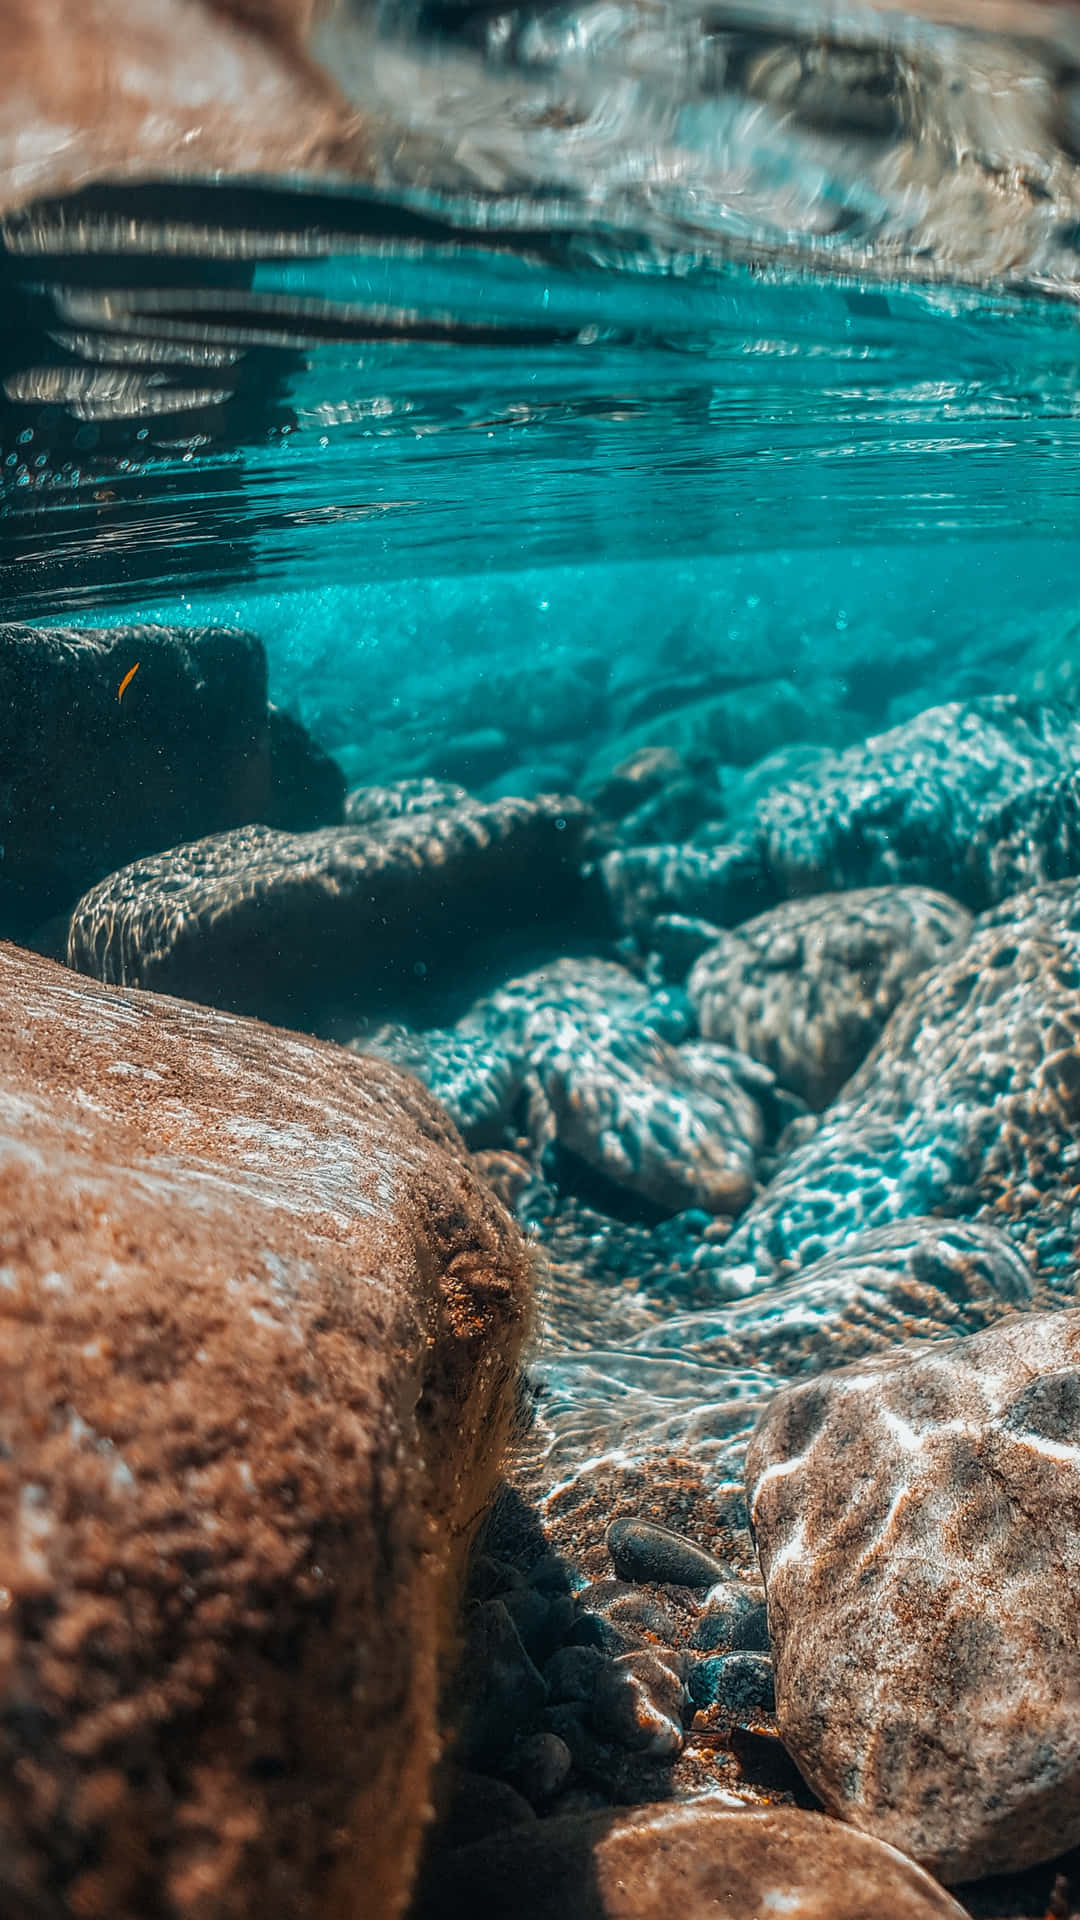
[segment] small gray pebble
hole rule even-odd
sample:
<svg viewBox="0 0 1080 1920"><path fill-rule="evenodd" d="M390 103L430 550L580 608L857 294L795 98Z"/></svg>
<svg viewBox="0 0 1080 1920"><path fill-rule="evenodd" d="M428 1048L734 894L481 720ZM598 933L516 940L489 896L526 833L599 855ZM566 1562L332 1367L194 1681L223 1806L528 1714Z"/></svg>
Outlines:
<svg viewBox="0 0 1080 1920"><path fill-rule="evenodd" d="M504 1771L518 1791L534 1806L548 1802L563 1789L571 1773L573 1762L571 1748L559 1734L550 1729L520 1738L515 1743Z"/></svg>
<svg viewBox="0 0 1080 1920"><path fill-rule="evenodd" d="M521 1588L524 1584L524 1577L517 1567L495 1556L480 1554L474 1559L469 1569L469 1593L472 1598L482 1601L502 1596L511 1589Z"/></svg>
<svg viewBox="0 0 1080 1920"><path fill-rule="evenodd" d="M624 1580L684 1586L690 1588L711 1586L731 1576L731 1570L710 1553L677 1533L649 1521L624 1517L613 1522L607 1531L606 1542L617 1575Z"/></svg>
<svg viewBox="0 0 1080 1920"><path fill-rule="evenodd" d="M591 1717L595 1732L630 1750L660 1758L677 1755L683 1744L683 1719L688 1696L680 1673L654 1653L631 1653L609 1664L601 1675L593 1699Z"/></svg>
<svg viewBox="0 0 1080 1920"><path fill-rule="evenodd" d="M605 1656L599 1648L590 1646L566 1646L554 1653L544 1666L543 1675L552 1705L577 1701L588 1701L592 1699L600 1675L606 1664Z"/></svg>
<svg viewBox="0 0 1080 1920"><path fill-rule="evenodd" d="M602 1615L584 1610L578 1616L567 1639L572 1646L595 1649L611 1657L616 1657L628 1651L638 1640L637 1636L628 1637L611 1624Z"/></svg>
<svg viewBox="0 0 1080 1920"><path fill-rule="evenodd" d="M774 1676L771 1660L763 1654L750 1651L740 1651L703 1660L690 1672L687 1684L690 1699L697 1710L711 1706L725 1707L735 1714L770 1713L775 1710Z"/></svg>
<svg viewBox="0 0 1080 1920"><path fill-rule="evenodd" d="M535 1563L528 1574L528 1585L541 1591L554 1595L570 1594L573 1588L572 1574L564 1559L554 1552L547 1552Z"/></svg>
<svg viewBox="0 0 1080 1920"><path fill-rule="evenodd" d="M523 1585L500 1596L530 1657L540 1665L562 1640L562 1634L552 1630L549 1600L543 1593Z"/></svg>
<svg viewBox="0 0 1080 1920"><path fill-rule="evenodd" d="M767 1653L769 1649L766 1602L763 1595L756 1593L741 1581L721 1582L708 1594L690 1641L691 1648L702 1651L743 1650Z"/></svg>

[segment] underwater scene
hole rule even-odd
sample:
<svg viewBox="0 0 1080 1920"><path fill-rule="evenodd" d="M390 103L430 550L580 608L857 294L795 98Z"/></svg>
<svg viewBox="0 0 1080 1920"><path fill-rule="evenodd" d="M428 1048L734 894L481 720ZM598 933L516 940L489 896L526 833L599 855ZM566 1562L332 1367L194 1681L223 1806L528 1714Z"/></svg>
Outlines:
<svg viewBox="0 0 1080 1920"><path fill-rule="evenodd" d="M10 60L0 102L0 1920L945 1920L1080 1920L1080 10L1056 0L919 0L902 12L866 3L428 0L319 8L291 0L0 0Z"/></svg>

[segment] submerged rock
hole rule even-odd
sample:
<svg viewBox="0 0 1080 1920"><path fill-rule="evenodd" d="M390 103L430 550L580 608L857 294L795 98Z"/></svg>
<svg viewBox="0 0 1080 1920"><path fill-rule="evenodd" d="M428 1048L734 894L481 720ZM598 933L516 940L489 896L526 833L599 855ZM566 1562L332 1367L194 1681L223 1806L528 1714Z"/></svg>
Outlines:
<svg viewBox="0 0 1080 1920"><path fill-rule="evenodd" d="M18 950L0 946L1 1313L0 1470L3 1677L0 1683L0 1908L6 1913L78 1913L85 1920L254 1913L291 1920L352 1909L358 1884L373 1920L393 1920L406 1896L428 1802L441 1642L469 1532L486 1498L508 1424L515 1362L527 1312L528 1268L520 1236L472 1174L453 1129L421 1089L383 1063L197 1007L108 990Z"/></svg>
<svg viewBox="0 0 1080 1920"><path fill-rule="evenodd" d="M694 1205L714 1212L735 1213L750 1199L756 1160L765 1140L761 1070L723 1048L683 1040L690 1023L685 1001L672 994L652 995L629 970L609 961L566 958L520 977L474 1006L454 1028L420 1032L385 1029L352 1044L380 1052L419 1074L473 1141L482 1142L524 1102L521 1120L537 1154L554 1142L612 1184L672 1212Z"/></svg>
<svg viewBox="0 0 1080 1920"><path fill-rule="evenodd" d="M143 986L274 1018L287 1012L296 1020L338 999L354 1008L379 990L415 991L417 978L444 980L485 935L573 916L584 810L574 799L468 801L416 814L406 811L358 825L290 835L256 825L194 842L122 869L85 895L72 914L67 949L69 965L110 983Z"/></svg>
<svg viewBox="0 0 1080 1920"><path fill-rule="evenodd" d="M810 1139L795 1148L759 1201L750 1209L721 1253L726 1269L747 1262L747 1285L771 1271L802 1267L842 1244L852 1233L932 1212L1005 1224L1040 1259L1049 1259L1051 1241L1079 1202L1077 1164L1080 1145L1080 995L1080 939L1063 920L1035 919L1027 907L1016 923L977 924L968 946L923 976L894 1013L879 1042Z"/></svg>
<svg viewBox="0 0 1080 1920"><path fill-rule="evenodd" d="M470 796L464 787L427 777L405 779L382 786L368 786L353 789L347 794L344 805L344 817L347 824L357 826L369 825L393 818L455 809L470 802Z"/></svg>
<svg viewBox="0 0 1080 1920"><path fill-rule="evenodd" d="M593 755L583 776L582 791L589 796L606 788L618 769L649 749L669 749L691 772L713 771L719 766L748 766L781 747L814 739L850 739L857 725L854 715L840 715L836 685L825 682L800 687L788 679L764 680L723 691L639 721L631 730L616 734Z"/></svg>
<svg viewBox="0 0 1080 1920"><path fill-rule="evenodd" d="M515 1827L456 1852L437 1856L418 1905L418 1920L472 1920L480 1912L490 1920L660 1920L718 1912L727 1920L761 1920L765 1914L783 1914L790 1920L863 1920L872 1913L892 1920L964 1920L962 1908L924 1872L894 1849L838 1823L791 1807L751 1808L734 1806L720 1797L685 1805L666 1803L629 1812L566 1816Z"/></svg>
<svg viewBox="0 0 1080 1920"><path fill-rule="evenodd" d="M1080 757L1080 716L1066 706L1042 705L1010 695L996 695L931 708L906 723L851 748L809 778L772 792L757 808L750 831L765 866L783 896L880 885L915 884L938 888L979 910L1022 885L1063 877L1080 864L1080 834L1061 834L1059 792ZM999 871L994 853L1006 833L1012 847L1006 871Z"/></svg>
<svg viewBox="0 0 1080 1920"><path fill-rule="evenodd" d="M731 1572L710 1553L676 1532L645 1520L620 1518L607 1530L606 1540L616 1573L620 1578L689 1587L711 1587Z"/></svg>
<svg viewBox="0 0 1080 1920"><path fill-rule="evenodd" d="M275 759L267 700L267 667L262 643L251 633L232 629L134 626L94 629L0 626L0 927L22 932L71 904L96 880L140 855L269 816L275 803ZM123 679L136 664L138 669L118 699Z"/></svg>
<svg viewBox="0 0 1080 1920"><path fill-rule="evenodd" d="M1080 716L1071 709L1000 694L930 708L907 722L837 754L824 755L800 777L770 785L749 811L736 811L726 824L724 843L619 847L600 861L600 877L615 924L648 947L651 921L661 914L700 916L729 928L790 898L876 887L914 885L936 889L978 911L1020 888L1059 879L1080 870L1080 799L1074 769L1080 750Z"/></svg>
<svg viewBox="0 0 1080 1920"><path fill-rule="evenodd" d="M1080 1656L1075 1603L1080 1557L1080 1311L1018 1317L964 1341L835 1373L779 1396L758 1427L747 1458L748 1497L767 1594L781 1733L808 1780L828 1807L956 1882L1050 1859L1080 1839Z"/></svg>
<svg viewBox="0 0 1080 1920"><path fill-rule="evenodd" d="M970 915L947 897L922 888L865 889L788 902L720 937L695 965L687 985L703 1036L732 1045L767 1065L780 1083L820 1110L834 1098L878 1037L892 1011L912 982L970 929Z"/></svg>

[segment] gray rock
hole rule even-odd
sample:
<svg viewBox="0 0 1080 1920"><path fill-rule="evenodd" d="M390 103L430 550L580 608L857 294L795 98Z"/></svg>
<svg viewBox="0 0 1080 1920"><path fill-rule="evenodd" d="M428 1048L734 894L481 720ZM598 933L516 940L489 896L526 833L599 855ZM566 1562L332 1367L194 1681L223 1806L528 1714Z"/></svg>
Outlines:
<svg viewBox="0 0 1080 1920"><path fill-rule="evenodd" d="M930 1213L989 1220L1036 1244L1068 1217L1073 1165L1080 1142L1080 1078L1076 1067L1080 1030L1080 939L1068 926L1043 922L977 926L969 945L923 976L893 1015L875 1048L824 1117L815 1135L791 1154L764 1195L744 1216L722 1252L727 1269L746 1263L747 1282L817 1260L855 1232Z"/></svg>
<svg viewBox="0 0 1080 1920"><path fill-rule="evenodd" d="M268 818L274 806L266 660L262 642L249 632L222 629L139 626L100 629L0 626L0 930L24 931L72 903L100 877L140 856L210 833ZM139 668L119 700L120 683L135 664Z"/></svg>
<svg viewBox="0 0 1080 1920"><path fill-rule="evenodd" d="M907 1852L946 1880L970 1879L1051 1858L1080 1839L1080 1658L1074 1597L1080 1573L1080 1311L1018 1316L967 1340L841 1371L780 1395L759 1425L747 1458L747 1491L767 1593L781 1735L825 1806Z"/></svg>
<svg viewBox="0 0 1080 1920"><path fill-rule="evenodd" d="M591 1701L600 1675L605 1665L605 1656L598 1647L572 1645L559 1648L544 1665L543 1673L551 1705L557 1705Z"/></svg>
<svg viewBox="0 0 1080 1920"><path fill-rule="evenodd" d="M347 794L344 804L344 819L347 824L361 826L403 816L452 810L469 803L470 797L464 787L426 777L417 777L393 782L384 786L369 786L354 788Z"/></svg>
<svg viewBox="0 0 1080 1920"><path fill-rule="evenodd" d="M684 1717L688 1706L688 1695L674 1655L666 1659L651 1651L627 1653L604 1667L594 1692L591 1709L592 1724L599 1735L631 1750L658 1758L676 1755L682 1749Z"/></svg>
<svg viewBox="0 0 1080 1920"><path fill-rule="evenodd" d="M653 945L653 924L658 918L674 915L708 920L723 928L738 924L776 904L782 891L765 864L761 848L749 839L705 848L684 844L618 848L604 855L598 863L599 880L613 923L621 931L635 936L645 952Z"/></svg>
<svg viewBox="0 0 1080 1920"><path fill-rule="evenodd" d="M632 729L605 741L589 763L582 781L582 792L588 796L604 787L618 769L646 749L672 748L691 772L723 765L746 767L789 742L803 742L816 733L830 744L851 737L856 719L842 713L835 684L823 682L800 686L788 679L760 681L700 699L639 721Z"/></svg>
<svg viewBox="0 0 1080 1920"><path fill-rule="evenodd" d="M852 747L811 777L770 794L755 811L750 836L782 895L899 884L930 885L979 910L1016 887L1074 872L1080 843L1065 835L1057 817L1060 789L1070 779L1080 752L1080 716L1070 709L999 694L931 708L907 723ZM1005 835L1010 841L1009 861L998 871L993 853Z"/></svg>
<svg viewBox="0 0 1080 1920"><path fill-rule="evenodd" d="M730 1044L767 1065L780 1083L820 1110L834 1098L877 1039L893 1009L916 978L970 932L971 916L953 901L923 888L873 888L789 901L725 934L697 960L687 986L704 1037Z"/></svg>
<svg viewBox="0 0 1080 1920"><path fill-rule="evenodd" d="M735 1650L702 1661L690 1671L687 1682L690 1699L696 1710L717 1707L744 1719L772 1713L776 1704L772 1661L763 1651Z"/></svg>
<svg viewBox="0 0 1080 1920"><path fill-rule="evenodd" d="M568 800L477 802L294 835L255 825L191 843L123 868L84 896L71 916L68 963L111 984L137 985L297 1023L336 997L356 1008L392 981L399 992L454 962L457 944L517 925L535 926L547 912L562 919L573 896L585 815L578 803Z"/></svg>
<svg viewBox="0 0 1080 1920"><path fill-rule="evenodd" d="M607 1531L606 1541L617 1576L621 1579L646 1583L679 1585L690 1588L712 1586L731 1572L715 1556L679 1534L649 1521L623 1517L614 1521Z"/></svg>
<svg viewBox="0 0 1080 1920"><path fill-rule="evenodd" d="M764 1595L738 1579L719 1582L708 1594L690 1640L692 1649L709 1652L742 1650L766 1653L769 1649L767 1617Z"/></svg>
<svg viewBox="0 0 1080 1920"><path fill-rule="evenodd" d="M288 711L269 705L268 712L271 795L269 806L263 817L267 825L295 833L341 823L345 816L346 778L341 768L311 737L299 719Z"/></svg>
<svg viewBox="0 0 1080 1920"><path fill-rule="evenodd" d="M477 1771L498 1770L518 1733L528 1725L546 1704L547 1692L543 1679L527 1653L504 1600L475 1603L467 1610L464 1648L457 1680L458 1694L463 1706L459 1735L459 1754L464 1765Z"/></svg>
<svg viewBox="0 0 1080 1920"><path fill-rule="evenodd" d="M541 1806L553 1800L566 1784L573 1766L571 1749L560 1735L548 1729L520 1737L515 1742L504 1770L511 1782L531 1804Z"/></svg>
<svg viewBox="0 0 1080 1920"><path fill-rule="evenodd" d="M414 1033L384 1030L353 1042L357 1050L377 1052L414 1071L439 1098L472 1142L509 1120L520 1098L525 1101L522 1123L538 1155L555 1142L613 1183L672 1212L695 1206L714 1212L737 1212L751 1196L756 1161L765 1139L760 1068L706 1042L672 1044L689 1026L689 1010L669 994L653 995L626 969L605 960L561 959L518 979L475 1006L453 1029Z"/></svg>
<svg viewBox="0 0 1080 1920"><path fill-rule="evenodd" d="M1010 1307L1029 1305L1034 1284L1030 1267L1008 1236L989 1224L916 1217L843 1238L835 1248L786 1282L762 1287L754 1276L734 1273L723 1265L729 1244L707 1252L719 1261L714 1277L719 1291L729 1286L747 1297L717 1307L670 1316L635 1340L638 1351L693 1353L704 1363L733 1365L768 1364L789 1375L801 1375L885 1350L906 1339L924 1339L975 1332L997 1319Z"/></svg>

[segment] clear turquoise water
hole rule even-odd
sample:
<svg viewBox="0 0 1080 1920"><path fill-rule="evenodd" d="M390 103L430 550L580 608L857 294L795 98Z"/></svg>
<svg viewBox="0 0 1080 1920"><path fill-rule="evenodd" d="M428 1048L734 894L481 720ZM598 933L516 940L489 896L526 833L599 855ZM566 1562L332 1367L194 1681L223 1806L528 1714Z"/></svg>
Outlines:
<svg viewBox="0 0 1080 1920"><path fill-rule="evenodd" d="M455 680L514 646L535 663L562 653L742 656L778 673L895 662L896 653L1031 638L1070 615L1079 517L1077 320L1065 300L966 290L828 283L808 275L622 254L606 269L485 248L470 237L423 243L410 236L333 258L247 261L223 290L195 249L163 276L160 263L92 244L71 275L56 260L8 259L31 323L10 340L0 438L0 578L9 615L42 619L239 619L267 637L277 695L315 713L362 698L365 683L423 669Z"/></svg>

